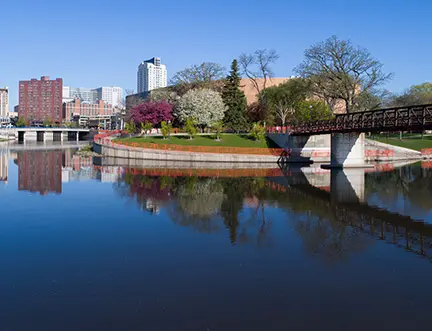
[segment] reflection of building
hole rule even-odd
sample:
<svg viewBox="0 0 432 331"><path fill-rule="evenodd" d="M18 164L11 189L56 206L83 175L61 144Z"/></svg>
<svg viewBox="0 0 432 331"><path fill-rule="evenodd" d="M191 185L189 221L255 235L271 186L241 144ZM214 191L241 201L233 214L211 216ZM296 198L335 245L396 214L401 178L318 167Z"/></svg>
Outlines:
<svg viewBox="0 0 432 331"><path fill-rule="evenodd" d="M62 173L62 182L78 181L87 180L91 179L93 177L92 160L91 156L86 157L73 154L73 150L65 150L64 153Z"/></svg>
<svg viewBox="0 0 432 331"><path fill-rule="evenodd" d="M32 151L28 150L18 154L18 190L24 190L32 192L38 192L43 195L51 192L60 193L62 192L62 151L57 150L47 151Z"/></svg>
<svg viewBox="0 0 432 331"><path fill-rule="evenodd" d="M0 155L0 181L7 183L8 179L8 155L7 153L3 153L1 154Z"/></svg>
<svg viewBox="0 0 432 331"><path fill-rule="evenodd" d="M160 58L152 58L152 59L145 61L140 64L138 68L137 79L137 93L147 92L158 88L162 88L167 86L167 71L166 66L161 64Z"/></svg>
<svg viewBox="0 0 432 331"><path fill-rule="evenodd" d="M29 81L19 81L19 104L18 113L19 117L23 117L29 120L34 120L38 121L47 120L51 120L58 123L62 121L62 90L63 82L61 78L57 78L56 80L51 80L46 76L42 76L41 80L33 79Z"/></svg>

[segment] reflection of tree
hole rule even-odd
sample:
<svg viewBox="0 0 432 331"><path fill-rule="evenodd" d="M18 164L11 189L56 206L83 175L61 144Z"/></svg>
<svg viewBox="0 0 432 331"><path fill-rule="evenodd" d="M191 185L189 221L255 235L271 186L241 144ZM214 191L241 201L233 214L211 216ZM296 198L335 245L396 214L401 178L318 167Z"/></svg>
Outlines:
<svg viewBox="0 0 432 331"><path fill-rule="evenodd" d="M305 213L297 218L295 228L303 240L304 246L308 254L315 255L319 255L327 261L333 262L337 260L342 260L347 258L350 253L361 251L366 248L368 242L367 238L355 229L349 226L345 223L334 219L323 216L317 216L311 213Z"/></svg>
<svg viewBox="0 0 432 331"><path fill-rule="evenodd" d="M430 180L432 177L432 169L424 169L418 166L410 166L396 169L391 172L377 173L367 174L365 182L365 190L367 198L375 195L382 201L389 204L398 203L400 197L409 201L414 207L421 208L424 212L428 212L432 207L432 181Z"/></svg>
<svg viewBox="0 0 432 331"><path fill-rule="evenodd" d="M219 181L215 179L207 178L189 177L182 180L178 185L175 192L176 196L176 200L174 206L174 210L173 221L182 226L191 226L201 232L213 232L219 229L218 221L216 217L221 207L223 200L223 187Z"/></svg>
<svg viewBox="0 0 432 331"><path fill-rule="evenodd" d="M121 196L135 197L137 202L142 208L156 213L162 205L171 199L172 182L172 178L166 177L153 177L141 175L134 175L130 173L126 173L123 179L119 180L114 186Z"/></svg>

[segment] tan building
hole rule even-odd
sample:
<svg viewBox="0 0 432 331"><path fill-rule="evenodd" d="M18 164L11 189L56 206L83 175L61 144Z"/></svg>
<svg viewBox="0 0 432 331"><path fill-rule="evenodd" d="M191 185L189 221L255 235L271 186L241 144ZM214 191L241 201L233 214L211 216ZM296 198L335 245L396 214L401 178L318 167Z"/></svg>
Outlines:
<svg viewBox="0 0 432 331"><path fill-rule="evenodd" d="M240 82L240 88L244 93L246 97L247 101L248 106L249 105L257 101L257 93L258 95L257 89L252 81L248 78L242 78ZM266 88L279 85L280 84L285 82L291 78L268 78L266 84ZM260 78L256 80L260 91L264 88L264 78Z"/></svg>
<svg viewBox="0 0 432 331"><path fill-rule="evenodd" d="M252 81L248 78L242 78L240 84L240 88L245 94L247 100L247 104L249 105L257 101L257 93L258 95L257 89ZM345 104L343 100L335 100L335 101L331 108L335 114L345 113ZM287 81L292 78L269 78L266 83L266 88L279 85ZM260 92L264 87L264 79L260 78L257 81ZM313 97L313 99L320 99L317 97Z"/></svg>
<svg viewBox="0 0 432 331"><path fill-rule="evenodd" d="M8 92L8 87L3 87L5 88L0 88L0 117L8 117L9 113Z"/></svg>

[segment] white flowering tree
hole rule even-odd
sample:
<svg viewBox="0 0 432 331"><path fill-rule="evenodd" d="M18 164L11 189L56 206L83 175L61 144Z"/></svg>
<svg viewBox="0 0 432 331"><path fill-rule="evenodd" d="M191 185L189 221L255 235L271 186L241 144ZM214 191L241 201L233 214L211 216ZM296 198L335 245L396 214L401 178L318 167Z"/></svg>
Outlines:
<svg viewBox="0 0 432 331"><path fill-rule="evenodd" d="M175 114L181 122L185 122L187 118L193 118L200 127L209 127L213 123L220 121L224 118L224 114L227 108L224 103L222 98L219 93L209 89L204 88L202 89L194 89L190 90L182 96L177 105L175 110Z"/></svg>

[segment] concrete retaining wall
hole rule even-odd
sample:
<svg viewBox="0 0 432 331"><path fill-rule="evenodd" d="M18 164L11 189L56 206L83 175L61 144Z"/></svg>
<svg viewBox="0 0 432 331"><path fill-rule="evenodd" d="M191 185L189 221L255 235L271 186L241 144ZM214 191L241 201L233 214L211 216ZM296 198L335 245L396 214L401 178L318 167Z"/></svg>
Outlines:
<svg viewBox="0 0 432 331"><path fill-rule="evenodd" d="M95 142L94 145L94 151L105 156L109 157L129 159L152 160L167 161L206 162L228 162L235 163L239 162L248 163L276 163L280 156L270 156L246 154L243 155L239 154L225 154L203 153L186 152L176 151L167 151L150 149L138 148L127 146L112 144L114 145L102 145Z"/></svg>

